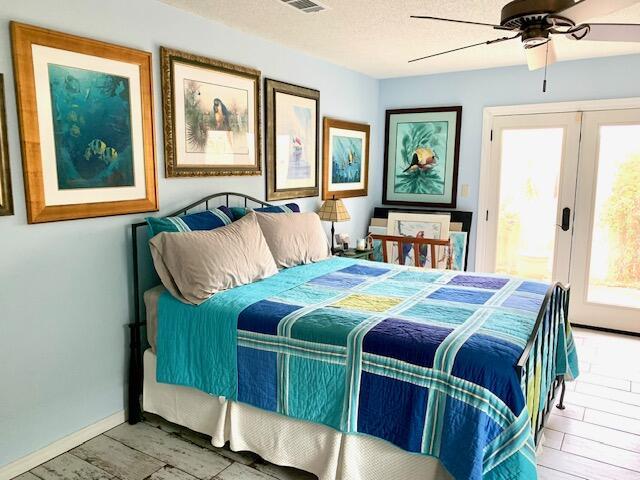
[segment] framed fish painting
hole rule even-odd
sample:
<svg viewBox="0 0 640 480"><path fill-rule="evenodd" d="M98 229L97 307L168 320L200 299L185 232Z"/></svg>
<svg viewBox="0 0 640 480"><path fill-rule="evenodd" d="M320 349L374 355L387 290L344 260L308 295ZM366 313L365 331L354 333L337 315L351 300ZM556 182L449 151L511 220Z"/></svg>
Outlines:
<svg viewBox="0 0 640 480"><path fill-rule="evenodd" d="M189 176L236 175L261 175L260 140L260 71L247 67L167 48L161 46L161 60L166 177Z"/></svg>
<svg viewBox="0 0 640 480"><path fill-rule="evenodd" d="M9 160L8 146L6 122L6 115L4 95L4 76L0 73L0 216L13 215L13 205L11 183L11 178Z"/></svg>
<svg viewBox="0 0 640 480"><path fill-rule="evenodd" d="M407 205L455 208L456 204L460 135L462 106L448 107L386 110L385 144L383 190L383 203L394 205Z"/></svg>
<svg viewBox="0 0 640 480"><path fill-rule="evenodd" d="M151 63L151 53L12 22L11 33L22 151L28 222L35 223L152 211L158 210L153 125Z"/></svg>
<svg viewBox="0 0 640 480"><path fill-rule="evenodd" d="M323 184L322 199L364 196L368 194L369 137L370 131L369 125L344 121L325 117L323 121Z"/></svg>
<svg viewBox="0 0 640 480"><path fill-rule="evenodd" d="M266 145L267 201L317 196L319 191L318 171L319 163L319 111L320 91L270 79L265 79L266 109Z"/></svg>

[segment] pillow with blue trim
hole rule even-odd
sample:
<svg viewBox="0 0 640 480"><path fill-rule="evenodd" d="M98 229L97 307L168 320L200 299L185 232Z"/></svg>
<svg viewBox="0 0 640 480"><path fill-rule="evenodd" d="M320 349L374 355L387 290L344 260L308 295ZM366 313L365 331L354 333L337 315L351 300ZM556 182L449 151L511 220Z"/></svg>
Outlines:
<svg viewBox="0 0 640 480"><path fill-rule="evenodd" d="M286 203L288 204L280 205L268 206L254 209L245 207L230 207L231 213L232 211L234 221L240 219L250 211L270 213L299 213L300 209L299 205L295 203Z"/></svg>
<svg viewBox="0 0 640 480"><path fill-rule="evenodd" d="M234 220L233 214L230 209L225 206L221 206L213 209L195 213L173 217L162 217L164 218L148 217L145 219L149 227L151 237L163 232L185 232L203 230L212 230L227 225L231 224Z"/></svg>

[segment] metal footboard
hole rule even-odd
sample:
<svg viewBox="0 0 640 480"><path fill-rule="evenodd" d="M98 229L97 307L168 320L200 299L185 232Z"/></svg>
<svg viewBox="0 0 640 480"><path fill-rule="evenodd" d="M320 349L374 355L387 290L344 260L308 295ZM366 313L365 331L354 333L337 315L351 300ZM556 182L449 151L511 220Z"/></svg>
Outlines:
<svg viewBox="0 0 640 480"><path fill-rule="evenodd" d="M535 443L537 447L547 418L551 411L558 388L562 389L557 407L564 410L565 381L563 375L556 375L559 333L563 327L567 333L568 326L568 311L570 288L559 283L555 283L549 287L542 304L531 335L516 367L530 412ZM528 400L532 395L532 402ZM543 387L546 391L542 392Z"/></svg>

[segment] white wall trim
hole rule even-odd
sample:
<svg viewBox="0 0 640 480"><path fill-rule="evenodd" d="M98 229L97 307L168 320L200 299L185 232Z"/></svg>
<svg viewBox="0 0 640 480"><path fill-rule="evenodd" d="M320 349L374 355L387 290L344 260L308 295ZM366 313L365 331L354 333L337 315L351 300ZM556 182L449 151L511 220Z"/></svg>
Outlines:
<svg viewBox="0 0 640 480"><path fill-rule="evenodd" d="M573 101L515 105L486 107L483 112L492 116L527 114L556 113L576 112L609 110L634 109L640 108L640 97L631 97L629 98L623 98L596 100Z"/></svg>
<svg viewBox="0 0 640 480"><path fill-rule="evenodd" d="M491 188L495 188L490 173L491 143L490 139L494 116L516 115L594 111L611 110L635 109L640 108L640 96L627 98L576 101L485 107L483 111L483 117L480 172L478 194L478 200L476 236L475 272L490 271L493 267L485 264L485 251L487 247L487 224L485 220L488 207L488 194Z"/></svg>
<svg viewBox="0 0 640 480"><path fill-rule="evenodd" d="M58 440L37 451L30 454L0 468L0 480L8 480L14 477L22 474L47 461L68 451L93 438L125 422L126 418L125 411L121 410L97 422Z"/></svg>

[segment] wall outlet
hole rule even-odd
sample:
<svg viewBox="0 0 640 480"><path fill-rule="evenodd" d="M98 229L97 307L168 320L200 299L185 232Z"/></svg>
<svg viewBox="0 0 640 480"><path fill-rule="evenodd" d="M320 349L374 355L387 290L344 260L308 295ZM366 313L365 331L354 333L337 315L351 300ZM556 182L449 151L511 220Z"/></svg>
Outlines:
<svg viewBox="0 0 640 480"><path fill-rule="evenodd" d="M465 198L469 196L469 185L467 184L462 184L461 189L461 197Z"/></svg>

